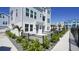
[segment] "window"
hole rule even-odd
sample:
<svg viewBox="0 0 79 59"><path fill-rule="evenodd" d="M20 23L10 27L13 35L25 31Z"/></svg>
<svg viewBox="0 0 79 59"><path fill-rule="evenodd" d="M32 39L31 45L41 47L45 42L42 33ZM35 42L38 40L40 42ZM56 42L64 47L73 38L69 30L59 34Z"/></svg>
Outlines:
<svg viewBox="0 0 79 59"><path fill-rule="evenodd" d="M29 10L30 9L26 8L26 16L30 17L29 16Z"/></svg>
<svg viewBox="0 0 79 59"><path fill-rule="evenodd" d="M34 12L34 17L36 20L36 12Z"/></svg>
<svg viewBox="0 0 79 59"><path fill-rule="evenodd" d="M47 30L51 29L49 28L51 27L47 27Z"/></svg>
<svg viewBox="0 0 79 59"><path fill-rule="evenodd" d="M47 22L50 23L50 19L48 18Z"/></svg>
<svg viewBox="0 0 79 59"><path fill-rule="evenodd" d="M2 17L1 13L0 15L0 19Z"/></svg>
<svg viewBox="0 0 79 59"><path fill-rule="evenodd" d="M30 24L25 24L25 31L28 31L29 25Z"/></svg>
<svg viewBox="0 0 79 59"><path fill-rule="evenodd" d="M40 24L40 29L42 29L42 26Z"/></svg>
<svg viewBox="0 0 79 59"><path fill-rule="evenodd" d="M33 31L33 25L30 25L30 31Z"/></svg>
<svg viewBox="0 0 79 59"><path fill-rule="evenodd" d="M4 14L3 17L4 19Z"/></svg>
<svg viewBox="0 0 79 59"><path fill-rule="evenodd" d="M41 13L40 16L41 18Z"/></svg>
<svg viewBox="0 0 79 59"><path fill-rule="evenodd" d="M6 26L7 25L7 21L5 21Z"/></svg>
<svg viewBox="0 0 79 59"><path fill-rule="evenodd" d="M13 20L13 9L11 12L11 20Z"/></svg>
<svg viewBox="0 0 79 59"><path fill-rule="evenodd" d="M43 19L44 22L45 20L45 16L44 15L42 19Z"/></svg>
<svg viewBox="0 0 79 59"><path fill-rule="evenodd" d="M13 9L11 12L11 17L13 14Z"/></svg>
<svg viewBox="0 0 79 59"><path fill-rule="evenodd" d="M33 18L33 11L31 9L30 13L31 11L30 17Z"/></svg>
<svg viewBox="0 0 79 59"><path fill-rule="evenodd" d="M3 23L4 24L5 24L4 20Z"/></svg>
<svg viewBox="0 0 79 59"><path fill-rule="evenodd" d="M18 15L18 9L16 9L16 18Z"/></svg>
<svg viewBox="0 0 79 59"><path fill-rule="evenodd" d="M50 10L48 8L47 13L50 14Z"/></svg>
<svg viewBox="0 0 79 59"><path fill-rule="evenodd" d="M3 24L6 25L7 25L7 21L3 21Z"/></svg>

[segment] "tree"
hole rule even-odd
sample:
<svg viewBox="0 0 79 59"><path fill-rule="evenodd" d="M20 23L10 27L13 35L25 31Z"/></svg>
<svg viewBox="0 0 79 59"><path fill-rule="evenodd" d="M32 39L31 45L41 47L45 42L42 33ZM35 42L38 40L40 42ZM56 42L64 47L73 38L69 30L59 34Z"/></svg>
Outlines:
<svg viewBox="0 0 79 59"><path fill-rule="evenodd" d="M19 37L20 35L20 34L22 30L21 31L22 27L19 27L17 24L14 28L14 29L17 28L18 29Z"/></svg>

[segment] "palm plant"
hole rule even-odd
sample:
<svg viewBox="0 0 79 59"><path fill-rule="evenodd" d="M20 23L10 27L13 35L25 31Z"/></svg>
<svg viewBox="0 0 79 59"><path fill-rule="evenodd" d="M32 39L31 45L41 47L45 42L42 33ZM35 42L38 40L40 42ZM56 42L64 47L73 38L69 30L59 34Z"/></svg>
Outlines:
<svg viewBox="0 0 79 59"><path fill-rule="evenodd" d="M18 29L19 37L22 30L22 27L19 27L17 24L14 28L14 29L17 28Z"/></svg>

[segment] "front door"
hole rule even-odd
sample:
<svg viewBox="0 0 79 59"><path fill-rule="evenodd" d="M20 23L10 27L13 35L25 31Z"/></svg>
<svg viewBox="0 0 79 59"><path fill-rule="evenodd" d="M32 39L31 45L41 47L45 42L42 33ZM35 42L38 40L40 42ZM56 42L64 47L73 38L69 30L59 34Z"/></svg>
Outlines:
<svg viewBox="0 0 79 59"><path fill-rule="evenodd" d="M42 33L44 33L45 27L46 26L42 26Z"/></svg>
<svg viewBox="0 0 79 59"><path fill-rule="evenodd" d="M36 33L38 33L39 27L39 25L36 25Z"/></svg>

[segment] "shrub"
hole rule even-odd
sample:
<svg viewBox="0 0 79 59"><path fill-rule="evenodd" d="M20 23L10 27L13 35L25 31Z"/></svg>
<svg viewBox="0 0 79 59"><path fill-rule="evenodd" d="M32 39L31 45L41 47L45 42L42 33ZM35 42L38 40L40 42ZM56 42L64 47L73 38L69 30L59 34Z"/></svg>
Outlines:
<svg viewBox="0 0 79 59"><path fill-rule="evenodd" d="M65 33L67 30L64 30L64 29L60 32L52 35L51 40L51 42L57 42L59 39L59 37L62 37Z"/></svg>
<svg viewBox="0 0 79 59"><path fill-rule="evenodd" d="M18 36L16 42L19 43L21 43L23 38L23 37L20 36L19 38Z"/></svg>
<svg viewBox="0 0 79 59"><path fill-rule="evenodd" d="M40 44L38 40L33 40L29 42L28 49L26 50L33 51L42 51L43 50L43 46Z"/></svg>
<svg viewBox="0 0 79 59"><path fill-rule="evenodd" d="M26 39L22 39L22 44L23 50L27 50L28 44L29 46L29 41Z"/></svg>
<svg viewBox="0 0 79 59"><path fill-rule="evenodd" d="M6 33L10 38L15 39L16 37L16 35L9 31L6 31Z"/></svg>
<svg viewBox="0 0 79 59"><path fill-rule="evenodd" d="M49 48L50 41L48 39L46 35L43 42L43 47L47 49Z"/></svg>
<svg viewBox="0 0 79 59"><path fill-rule="evenodd" d="M52 35L51 43L52 42L57 42L59 39L59 35L57 34L56 34Z"/></svg>

